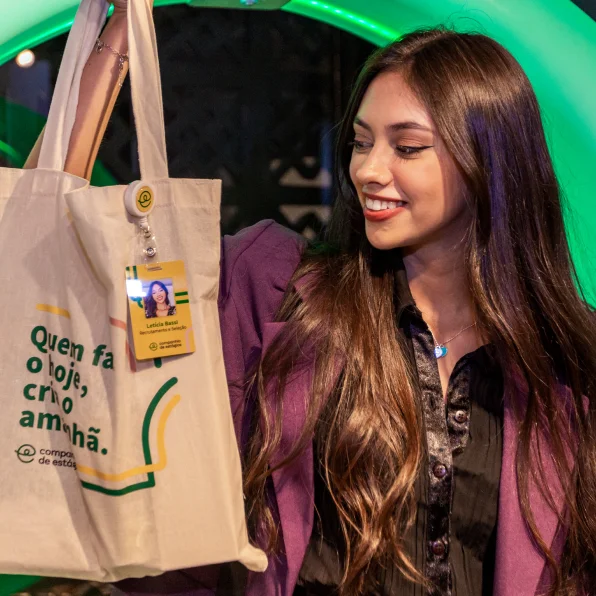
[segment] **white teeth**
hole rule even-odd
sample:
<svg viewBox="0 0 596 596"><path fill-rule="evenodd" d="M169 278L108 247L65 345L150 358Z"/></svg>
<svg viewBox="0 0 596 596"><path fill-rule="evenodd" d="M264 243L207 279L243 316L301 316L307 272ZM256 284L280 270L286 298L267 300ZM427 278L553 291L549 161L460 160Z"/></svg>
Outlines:
<svg viewBox="0 0 596 596"><path fill-rule="evenodd" d="M406 203L403 201L387 201L375 200L368 198L366 200L366 206L369 210L378 211L389 209L396 209L394 208L405 206Z"/></svg>

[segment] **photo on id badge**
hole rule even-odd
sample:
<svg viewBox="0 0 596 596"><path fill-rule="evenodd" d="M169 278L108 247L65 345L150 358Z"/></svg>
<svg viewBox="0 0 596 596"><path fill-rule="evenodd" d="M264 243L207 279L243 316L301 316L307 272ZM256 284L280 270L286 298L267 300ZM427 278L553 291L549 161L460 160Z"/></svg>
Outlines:
<svg viewBox="0 0 596 596"><path fill-rule="evenodd" d="M173 283L171 279L158 279L160 280L147 281L143 283L145 317L148 319L158 317L176 316L176 308L174 296Z"/></svg>

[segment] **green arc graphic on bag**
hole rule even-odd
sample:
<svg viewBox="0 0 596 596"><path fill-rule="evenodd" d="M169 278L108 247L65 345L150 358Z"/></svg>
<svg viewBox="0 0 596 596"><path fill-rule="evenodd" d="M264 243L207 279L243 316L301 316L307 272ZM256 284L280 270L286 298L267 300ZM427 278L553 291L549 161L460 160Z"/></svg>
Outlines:
<svg viewBox="0 0 596 596"><path fill-rule="evenodd" d="M171 377L158 391L152 400L145 415L142 431L142 441L145 464L117 474L109 474L84 466L77 464L77 469L79 473L92 476L107 481L121 481L140 474L147 474L147 480L130 485L121 489L111 489L98 484L82 481L82 486L86 489L102 493L111 496L121 496L136 491L155 487L155 480L154 473L163 470L167 465L167 456L165 446L165 427L171 412L181 399L180 395L174 395L167 404L160 417L157 430L158 462L154 464L152 460L149 435L152 418L160 402L165 395L179 380L175 377Z"/></svg>

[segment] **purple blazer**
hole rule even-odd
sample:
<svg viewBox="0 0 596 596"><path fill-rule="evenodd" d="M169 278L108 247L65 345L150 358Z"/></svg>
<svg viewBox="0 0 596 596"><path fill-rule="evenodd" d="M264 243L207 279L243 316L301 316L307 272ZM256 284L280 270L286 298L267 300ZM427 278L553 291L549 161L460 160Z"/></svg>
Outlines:
<svg viewBox="0 0 596 596"><path fill-rule="evenodd" d="M303 238L268 219L222 240L222 249L219 306L224 355L237 437L240 443L246 416L243 391L234 385L260 357L285 324L272 322L287 285L299 262L304 243ZM515 465L518 430L512 404L525 400L524 391L504 395L504 437L497 526L497 545L494 596L536 596L550 579L545 562L524 523L520 507ZM290 467L273 473L273 483L284 553L270 558L268 570L261 574L249 573L246 596L292 596L312 530L314 515L314 477L312 444ZM131 594L172 594L200 596L213 595L217 582L217 566L165 573L160 577L121 581L117 588ZM531 486L530 495L531 508L540 533L557 555L561 553L566 537L565 528L558 523L563 504L563 495L550 452L548 441L543 439L541 457L559 511L552 511L538 489ZM292 379L286 389L283 426L282 453L299 434L305 420L305 406L313 370Z"/></svg>

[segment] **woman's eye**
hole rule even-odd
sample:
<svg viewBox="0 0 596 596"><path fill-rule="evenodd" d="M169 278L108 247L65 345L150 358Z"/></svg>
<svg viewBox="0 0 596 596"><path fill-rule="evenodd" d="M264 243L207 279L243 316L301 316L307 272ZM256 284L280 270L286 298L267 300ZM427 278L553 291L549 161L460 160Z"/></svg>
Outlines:
<svg viewBox="0 0 596 596"><path fill-rule="evenodd" d="M426 149L430 148L432 146L408 146L398 145L394 148L398 154L403 157L411 157L417 154Z"/></svg>
<svg viewBox="0 0 596 596"><path fill-rule="evenodd" d="M350 144L355 152L362 152L370 148L371 144L358 140L353 140Z"/></svg>

